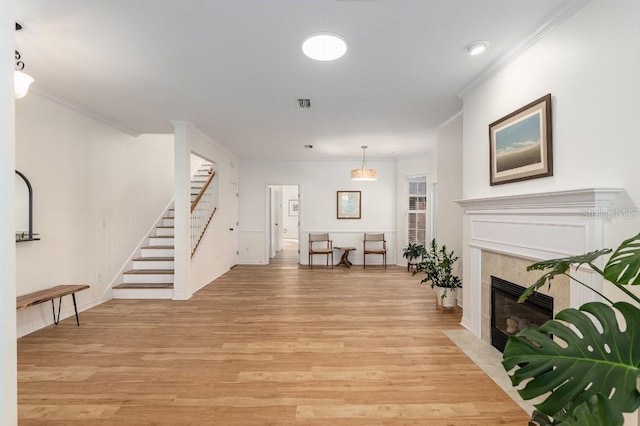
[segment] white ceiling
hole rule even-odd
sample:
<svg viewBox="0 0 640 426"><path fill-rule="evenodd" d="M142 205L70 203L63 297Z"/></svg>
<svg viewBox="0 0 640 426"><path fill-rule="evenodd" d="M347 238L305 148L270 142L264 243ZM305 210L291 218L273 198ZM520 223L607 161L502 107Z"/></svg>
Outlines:
<svg viewBox="0 0 640 426"><path fill-rule="evenodd" d="M540 29L582 1L575 0L75 0L17 0L15 17L25 28L16 35L16 44L26 65L25 71L35 78L34 88L135 133L172 133L171 120L186 120L242 158L335 158L361 155L360 145L368 144L367 157L399 157L427 151L437 127L461 111L462 103L457 94L471 82L496 67ZM338 32L349 41L348 54L333 62L316 62L302 55L301 44L306 35L320 31ZM470 57L464 48L470 41L487 39L491 46L482 56ZM311 109L298 109L297 98L311 98ZM302 149L306 143L314 146L313 150Z"/></svg>

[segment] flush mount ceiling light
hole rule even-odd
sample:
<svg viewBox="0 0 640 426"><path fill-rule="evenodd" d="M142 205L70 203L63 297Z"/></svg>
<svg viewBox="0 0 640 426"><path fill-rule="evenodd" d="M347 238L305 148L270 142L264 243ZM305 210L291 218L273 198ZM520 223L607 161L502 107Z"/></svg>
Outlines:
<svg viewBox="0 0 640 426"><path fill-rule="evenodd" d="M471 56L475 56L480 54L485 51L488 46L488 42L484 41L475 41L473 42L468 44L465 48L467 51Z"/></svg>
<svg viewBox="0 0 640 426"><path fill-rule="evenodd" d="M363 150L363 157L362 164L361 168L357 169L353 169L351 172L351 179L355 181L377 181L377 171L374 169L366 169L365 151L369 147L363 144L361 147Z"/></svg>
<svg viewBox="0 0 640 426"><path fill-rule="evenodd" d="M323 32L309 35L304 41L302 45L302 50L306 56L312 59L320 61L330 61L335 60L343 56L347 50L347 42L341 35L333 33Z"/></svg>
<svg viewBox="0 0 640 426"><path fill-rule="evenodd" d="M15 99L19 99L25 96L29 90L29 86L33 83L34 79L30 76L22 71L25 65L21 58L19 51L15 50L15 59L16 61L14 75L14 91ZM19 23L15 23L15 28L17 32L23 28Z"/></svg>

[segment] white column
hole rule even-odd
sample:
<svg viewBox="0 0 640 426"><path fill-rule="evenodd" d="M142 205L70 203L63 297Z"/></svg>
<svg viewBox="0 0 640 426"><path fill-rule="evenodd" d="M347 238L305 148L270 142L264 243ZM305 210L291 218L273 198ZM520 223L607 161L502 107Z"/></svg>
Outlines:
<svg viewBox="0 0 640 426"><path fill-rule="evenodd" d="M172 121L174 128L174 180L175 184L174 221L175 262L174 273L174 300L187 300L193 295L190 286L191 258L190 221L190 162L192 125L186 121Z"/></svg>
<svg viewBox="0 0 640 426"><path fill-rule="evenodd" d="M482 253L481 249L474 247L470 247L468 256L469 260L468 266L467 283L463 284L464 288L463 297L465 298L463 304L463 312L462 325L474 334L478 338L482 338L482 311L481 307L482 293Z"/></svg>
<svg viewBox="0 0 640 426"><path fill-rule="evenodd" d="M462 258L463 262L463 284L462 301L463 313L461 325L473 333L476 337L481 338L481 306L477 304L481 299L482 276L481 273L481 250L470 245L471 220L469 216L465 215L463 222L463 254Z"/></svg>
<svg viewBox="0 0 640 426"><path fill-rule="evenodd" d="M10 53L15 47L14 1L10 0L3 3L0 19L0 52L4 52L0 57L0 128L0 213L0 275L0 359L0 424L8 426L17 424L17 376L16 311L15 306L16 288L15 210L15 104L13 82L14 58Z"/></svg>

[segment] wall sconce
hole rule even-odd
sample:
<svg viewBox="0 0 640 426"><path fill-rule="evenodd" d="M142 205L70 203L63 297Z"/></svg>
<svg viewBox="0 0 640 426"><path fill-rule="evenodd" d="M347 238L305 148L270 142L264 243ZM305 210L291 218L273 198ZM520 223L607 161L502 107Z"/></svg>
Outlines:
<svg viewBox="0 0 640 426"><path fill-rule="evenodd" d="M34 80L32 77L22 71L25 65L21 58L19 51L15 50L15 59L16 61L14 75L14 83L15 99L19 99L25 96ZM22 30L22 26L18 23L15 24L16 31Z"/></svg>

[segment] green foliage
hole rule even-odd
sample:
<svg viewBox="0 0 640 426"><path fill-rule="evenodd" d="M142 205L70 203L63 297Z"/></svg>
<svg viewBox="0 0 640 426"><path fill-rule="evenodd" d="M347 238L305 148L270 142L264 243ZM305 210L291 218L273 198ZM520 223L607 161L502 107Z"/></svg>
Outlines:
<svg viewBox="0 0 640 426"><path fill-rule="evenodd" d="M519 367L510 378L514 387L525 381L529 380L519 392L524 399L531 399L553 391L544 401L536 406L543 413L553 416L567 406L580 404L596 393L610 395L615 390L610 400L616 410L629 413L640 406L640 394L636 389L636 379L640 374L640 322L640 310L624 301L613 305L623 315L627 329L622 333L612 307L598 302L584 304L579 310L566 309L558 313L555 320L551 320L537 328L527 328L514 337L509 338L503 354L503 365L507 371ZM594 323L584 312L591 313L603 329L600 333ZM562 346L552 339L551 335L567 344ZM571 324L577 332L565 324Z"/></svg>
<svg viewBox="0 0 640 426"><path fill-rule="evenodd" d="M640 233L634 237L624 241L612 255L605 267L603 275L606 280L619 285L629 284L634 285L640 284Z"/></svg>
<svg viewBox="0 0 640 426"><path fill-rule="evenodd" d="M428 253L424 245L415 243L409 243L407 247L405 248L402 256L410 261L414 259L418 259L422 260L422 258Z"/></svg>
<svg viewBox="0 0 640 426"><path fill-rule="evenodd" d="M525 400L549 393L546 399L536 406L539 411L534 412L532 424L569 426L576 425L621 425L623 421L622 412L634 412L640 405L640 393L638 389L640 373L640 299L624 286L640 284L640 233L622 243L615 251L608 249L594 251L581 256L573 256L536 263L526 269L548 271L529 288L521 298L520 303L545 284L551 285L553 278L558 275L566 275L576 282L589 288L607 300L613 307L601 302L586 303L578 309L566 309L558 313L555 318L537 328L528 328L509 338L503 354L503 365L507 371L514 370L510 377L514 386L527 382L518 392ZM621 302L613 303L600 293L569 275L570 270L585 264L627 295L634 303ZM614 252L602 270L596 266L599 257ZM619 324L617 320L621 315L625 324Z"/></svg>
<svg viewBox="0 0 640 426"><path fill-rule="evenodd" d="M533 426L619 426L623 425L624 419L622 414L612 406L611 402L603 395L599 393L592 396L586 401L576 406L571 415L565 414L557 416L555 421L543 413L537 410L532 414L532 420L528 425Z"/></svg>
<svg viewBox="0 0 640 426"><path fill-rule="evenodd" d="M611 253L612 249L604 249L591 252L581 255L549 260L536 263L527 267L527 271L536 270L551 270L539 278L534 284L530 286L518 301L523 302L533 293L546 284L550 285L554 277L558 275L568 275L571 267L577 268L586 264L608 281L630 297L639 305L640 299L624 287L626 284L636 285L640 284L640 233L622 242L612 255L602 271L594 264L601 256ZM611 303L605 296L589 287L593 291ZM580 284L585 285L574 278L570 277Z"/></svg>
<svg viewBox="0 0 640 426"><path fill-rule="evenodd" d="M458 260L453 251L447 252L446 244L439 248L435 239L432 239L430 246L430 250L423 256L422 260L417 267L416 272L423 272L427 275L420 283L430 282L431 287L440 287L448 289L462 288L462 282L460 278L453 274L454 263Z"/></svg>
<svg viewBox="0 0 640 426"><path fill-rule="evenodd" d="M566 275L572 265L578 267L584 264L589 264L594 270L598 270L594 265L595 260L602 256L611 252L611 249L604 249L581 255L562 258L539 262L531 265L527 267L527 271L536 270L541 270L552 269L540 277L534 284L527 288L524 294L520 297L519 302L522 303L532 294L547 283L550 285L554 277L558 275Z"/></svg>
<svg viewBox="0 0 640 426"><path fill-rule="evenodd" d="M592 396L586 401L577 406L571 416L563 417L559 424L562 426L619 426L623 425L624 419L619 410L616 410L610 400L603 395L599 393Z"/></svg>

